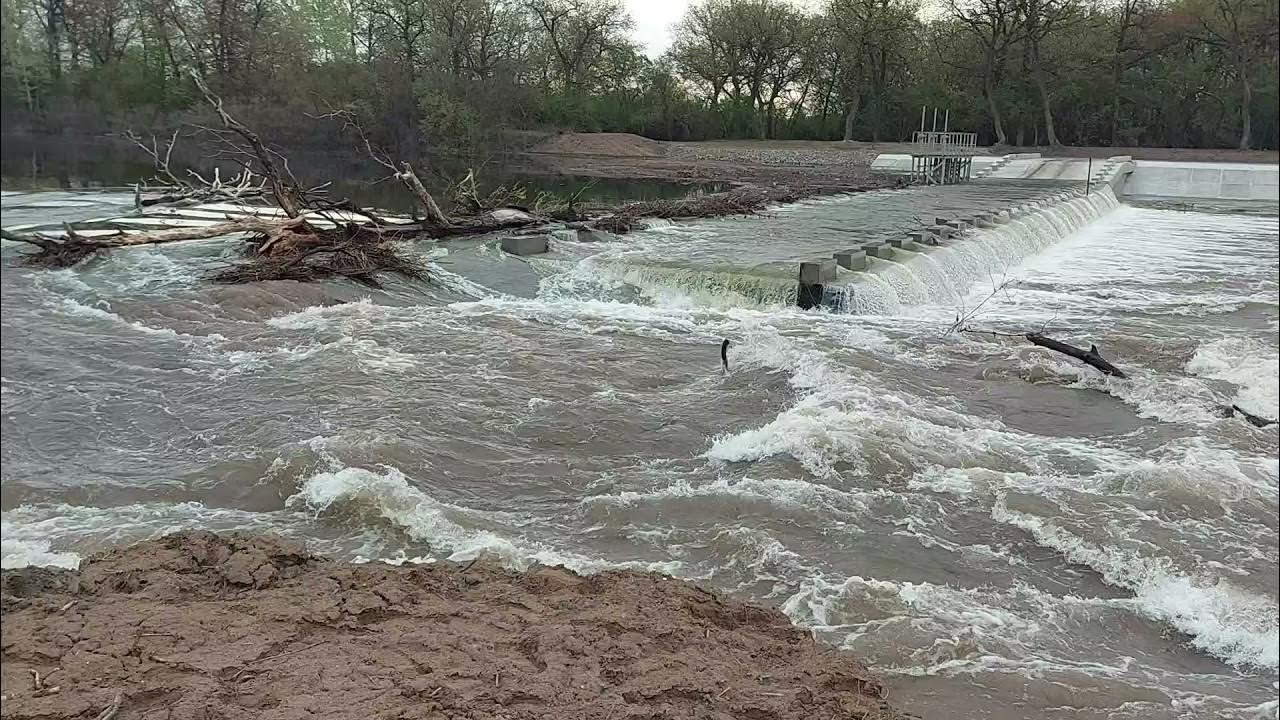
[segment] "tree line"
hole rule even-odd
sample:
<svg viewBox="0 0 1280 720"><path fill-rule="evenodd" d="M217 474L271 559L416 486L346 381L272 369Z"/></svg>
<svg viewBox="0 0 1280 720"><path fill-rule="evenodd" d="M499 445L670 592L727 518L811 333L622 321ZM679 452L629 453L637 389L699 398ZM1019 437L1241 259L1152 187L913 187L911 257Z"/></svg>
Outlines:
<svg viewBox="0 0 1280 720"><path fill-rule="evenodd" d="M346 106L373 120L382 139L466 149L523 128L632 132L659 139L774 138L897 141L919 126L921 107L946 109L951 130L976 130L985 144L1131 146L1278 147L1277 0L948 0L944 7L907 0L831 0L813 10L781 0L697 0L674 25L672 46L652 59L629 37L633 23L618 0L2 0L2 36L4 128L104 130L129 125L156 127L200 104L188 74L194 68L227 100L261 122L306 136L306 115Z"/></svg>

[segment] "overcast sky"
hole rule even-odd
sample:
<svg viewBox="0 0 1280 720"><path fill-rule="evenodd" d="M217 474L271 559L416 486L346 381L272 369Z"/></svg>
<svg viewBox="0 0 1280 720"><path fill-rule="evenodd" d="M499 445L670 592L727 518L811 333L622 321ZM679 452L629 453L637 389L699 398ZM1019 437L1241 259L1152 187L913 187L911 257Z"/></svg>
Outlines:
<svg viewBox="0 0 1280 720"><path fill-rule="evenodd" d="M624 4L634 21L633 39L642 45L646 54L651 58L656 58L668 48L671 42L671 26L679 21L692 0L624 0ZM926 18L937 14L943 4L936 0L924 0L920 4L921 15ZM823 5L822 0L792 0L797 6L814 10Z"/></svg>
<svg viewBox="0 0 1280 720"><path fill-rule="evenodd" d="M649 57L655 58L667 49L671 41L671 26L680 20L691 0L623 0L635 23L633 38L641 44Z"/></svg>

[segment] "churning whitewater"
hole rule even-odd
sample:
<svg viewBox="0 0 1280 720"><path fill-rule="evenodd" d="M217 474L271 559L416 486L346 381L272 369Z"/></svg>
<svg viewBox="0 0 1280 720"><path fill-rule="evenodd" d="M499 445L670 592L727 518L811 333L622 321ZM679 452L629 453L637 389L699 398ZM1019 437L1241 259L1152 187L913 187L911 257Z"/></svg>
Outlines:
<svg viewBox="0 0 1280 720"><path fill-rule="evenodd" d="M516 568L550 562L588 573L618 566L671 574L778 607L826 641L850 649L885 675L897 705L929 718L1277 718L1279 435L1223 411L1233 405L1265 418L1277 415L1280 244L1275 217L1133 207L1103 190L841 277L839 310L801 311L794 306L796 262L899 231L932 216L1032 201L1060 188L994 181L981 187L876 192L795 203L764 216L656 226L612 242L555 242L552 255L527 260L501 254L486 237L426 249L434 282L376 290L336 283L215 286L201 280L223 250L210 242L123 251L68 271L3 270L3 566L74 565L88 552L182 528L281 532L338 557L410 563L494 553ZM1016 337L1033 330L1101 351L1129 376L1115 379ZM721 369L722 340L729 339L728 373Z"/></svg>

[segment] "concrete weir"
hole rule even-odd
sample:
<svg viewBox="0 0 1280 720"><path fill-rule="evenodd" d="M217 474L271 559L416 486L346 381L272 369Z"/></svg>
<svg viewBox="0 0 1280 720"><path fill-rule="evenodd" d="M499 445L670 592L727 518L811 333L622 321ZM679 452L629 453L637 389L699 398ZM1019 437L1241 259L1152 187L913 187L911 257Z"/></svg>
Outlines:
<svg viewBox="0 0 1280 720"><path fill-rule="evenodd" d="M893 247L887 243L874 242L865 244L861 247L866 253L869 256L887 260L892 259L894 255Z"/></svg>
<svg viewBox="0 0 1280 720"><path fill-rule="evenodd" d="M821 305L824 295L825 287L836 280L837 272L837 261L833 258L809 261L800 263L796 304L803 309L807 310Z"/></svg>
<svg viewBox="0 0 1280 720"><path fill-rule="evenodd" d="M834 253L833 257L839 267L855 271L865 270L867 266L867 255L865 251L857 249L849 249Z"/></svg>
<svg viewBox="0 0 1280 720"><path fill-rule="evenodd" d="M875 274L892 267L883 262L894 261L910 265L917 254L927 254L940 245L954 247L973 235L984 237L1000 226L1015 223L1021 227L1023 219L1050 211L1063 204L1080 202L1093 192L1081 181L1078 186L1058 188L1033 200L975 211L964 217L934 217L932 225L916 228L897 236L861 243L859 247L834 252L830 260L817 260L800 263L797 299L797 306L807 309L823 304L838 310L851 298L846 283L861 283L862 274L840 278L839 270ZM1095 177L1084 178L1096 188L1118 189L1133 171L1134 163L1127 157L1116 157L1101 165ZM999 236L1008 235L1010 229L996 231ZM1061 182L1063 178L1047 178ZM1051 234L1057 230L1043 230ZM935 262L947 256L939 256Z"/></svg>

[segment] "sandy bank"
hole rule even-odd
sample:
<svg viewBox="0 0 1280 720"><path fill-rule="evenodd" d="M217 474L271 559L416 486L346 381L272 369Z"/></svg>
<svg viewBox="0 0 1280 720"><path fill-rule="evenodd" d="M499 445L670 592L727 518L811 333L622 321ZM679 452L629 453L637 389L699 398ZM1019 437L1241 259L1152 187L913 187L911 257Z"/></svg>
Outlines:
<svg viewBox="0 0 1280 720"><path fill-rule="evenodd" d="M312 557L300 546L275 538L187 532L93 557L79 571L28 569L3 571L3 718L95 718L119 696L117 720L168 719L426 718L603 720L682 718L705 720L862 719L900 717L885 704L879 683L853 657L816 644L778 612L726 600L675 579L625 571L582 577L561 569L537 568L520 574L483 563L409 566L355 565Z"/></svg>
<svg viewBox="0 0 1280 720"><path fill-rule="evenodd" d="M535 166L545 172L597 177L628 178L649 178L717 182L766 184L806 182L839 183L862 186L869 180L871 163L879 154L911 152L909 143L778 140L730 140L695 142L664 142L622 133L560 133L531 144L523 154ZM1220 149L1073 147L1049 148L1043 147L1005 148L981 148L986 154L999 155L1012 152L1040 152L1046 156L1102 158L1125 154L1140 160L1163 160L1276 163L1280 155L1275 151L1245 151Z"/></svg>

